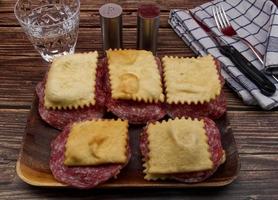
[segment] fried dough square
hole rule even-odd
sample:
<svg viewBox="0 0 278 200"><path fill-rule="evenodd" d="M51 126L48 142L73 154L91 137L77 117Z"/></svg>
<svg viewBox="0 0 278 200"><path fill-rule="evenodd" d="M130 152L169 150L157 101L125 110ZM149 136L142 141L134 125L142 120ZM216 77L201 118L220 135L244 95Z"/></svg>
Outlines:
<svg viewBox="0 0 278 200"><path fill-rule="evenodd" d="M114 163L125 163L127 160L128 131L128 120L93 120L89 121L77 122L72 125L67 141L66 145L65 156L64 164L70 166L79 166L96 165Z"/></svg>
<svg viewBox="0 0 278 200"><path fill-rule="evenodd" d="M163 102L164 98L162 86L162 82L160 74L156 60L152 53L148 51L142 50L109 50L105 53L107 53L109 73L111 87L112 97L114 99L119 99L139 101L150 102Z"/></svg>
<svg viewBox="0 0 278 200"><path fill-rule="evenodd" d="M96 74L98 53L96 51L94 52L73 54L55 58L51 65L48 73L45 87L45 91L44 104L47 109L71 109L80 107L82 108L85 106L95 105L95 88Z"/></svg>
<svg viewBox="0 0 278 200"><path fill-rule="evenodd" d="M213 163L211 159L211 155L209 148L208 140L204 126L204 120L178 118L177 119L149 124L147 128L148 140L149 144L148 146L149 150L148 159L144 165L145 167L146 179L163 178L166 174L181 173L185 173L209 170L213 169Z"/></svg>
<svg viewBox="0 0 278 200"><path fill-rule="evenodd" d="M177 103L185 104L183 103L191 104L204 103L209 102L214 99L220 94L221 90L221 85L218 72L217 67L213 58L211 55L195 58L184 58L172 57L164 56L162 60L163 62L164 77L166 89L166 102L169 104L179 104Z"/></svg>

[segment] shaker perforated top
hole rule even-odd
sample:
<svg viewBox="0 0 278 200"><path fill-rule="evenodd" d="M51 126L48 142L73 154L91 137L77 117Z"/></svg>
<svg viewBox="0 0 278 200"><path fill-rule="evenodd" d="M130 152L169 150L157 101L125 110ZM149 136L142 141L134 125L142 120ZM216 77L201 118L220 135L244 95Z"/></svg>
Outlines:
<svg viewBox="0 0 278 200"><path fill-rule="evenodd" d="M107 18L115 18L121 15L122 13L122 7L120 5L112 3L107 3L100 7L99 12L102 17Z"/></svg>

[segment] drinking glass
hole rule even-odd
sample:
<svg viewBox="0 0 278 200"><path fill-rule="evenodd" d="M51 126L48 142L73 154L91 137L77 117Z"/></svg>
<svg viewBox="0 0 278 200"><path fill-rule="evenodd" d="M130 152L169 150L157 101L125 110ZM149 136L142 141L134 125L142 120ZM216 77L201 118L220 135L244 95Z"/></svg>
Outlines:
<svg viewBox="0 0 278 200"><path fill-rule="evenodd" d="M74 53L78 35L79 22L80 4L80 0L18 0L14 8L14 12L16 17L23 29L29 39L35 48L40 54L45 61L50 62L54 59L52 58L59 56Z"/></svg>

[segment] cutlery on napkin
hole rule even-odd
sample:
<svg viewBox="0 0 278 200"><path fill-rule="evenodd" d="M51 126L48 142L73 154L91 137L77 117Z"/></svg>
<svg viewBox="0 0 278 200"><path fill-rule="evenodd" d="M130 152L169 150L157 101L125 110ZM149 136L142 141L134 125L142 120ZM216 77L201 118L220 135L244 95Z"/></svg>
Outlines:
<svg viewBox="0 0 278 200"><path fill-rule="evenodd" d="M191 10L194 15L205 24L217 35L228 44L232 45L235 48L250 62L259 70L263 72L278 72L278 59L274 59L278 57L278 10L275 4L269 0L216 0L211 2L206 3ZM227 83L243 100L246 104L251 105L259 104L264 109L268 110L278 106L278 92L276 91L274 95L268 97L262 94L255 84L243 75L233 63L228 58L221 54L213 41L209 36L190 15L188 11L184 10L175 9L170 11L169 23L174 30L193 51L201 56L210 53L222 63L222 72L221 72ZM261 65L248 46L247 46L241 42L225 36L220 32L218 30L213 18L212 11L212 7L216 5L222 5L231 20L231 23L236 30L238 34L246 39L263 55L265 55L265 67ZM278 84L271 76L268 77L275 85L278 89Z"/></svg>

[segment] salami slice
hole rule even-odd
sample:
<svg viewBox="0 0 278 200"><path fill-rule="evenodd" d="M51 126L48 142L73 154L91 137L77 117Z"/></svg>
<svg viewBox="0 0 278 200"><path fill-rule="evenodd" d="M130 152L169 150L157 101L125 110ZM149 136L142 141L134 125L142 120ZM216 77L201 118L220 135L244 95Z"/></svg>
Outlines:
<svg viewBox="0 0 278 200"><path fill-rule="evenodd" d="M66 110L64 109L60 110L46 109L44 105L44 92L46 80L46 78L36 86L36 92L39 99L39 106L38 110L40 115L43 120L52 126L60 130L62 130L67 124L75 121L79 121L87 119L100 118L102 118L103 115L105 110L104 108L105 100L106 97L102 85L104 77L104 72L103 68L99 66L97 69L95 92L96 100L96 104L93 106L75 109L70 109Z"/></svg>
<svg viewBox="0 0 278 200"><path fill-rule="evenodd" d="M216 97L217 98L207 103L189 104L167 104L166 106L168 115L172 117L173 118L178 117L180 118L184 116L187 117L197 118L204 117L208 117L212 119L217 119L221 117L226 111L226 106L227 108L226 102L226 98L223 89L222 89L220 95ZM225 82L223 78L220 73L220 65L218 61L215 61L216 64L220 81L222 88Z"/></svg>
<svg viewBox="0 0 278 200"><path fill-rule="evenodd" d="M173 118L178 117L180 118L184 116L187 117L197 118L204 117L208 117L212 119L217 119L221 117L226 111L226 98L224 94L224 93L223 89L220 94L216 99L211 101L212 102L200 104L202 103L194 104L168 104L166 105L168 114L170 116Z"/></svg>
<svg viewBox="0 0 278 200"><path fill-rule="evenodd" d="M64 164L64 160L65 156L64 155L66 142L70 131L71 124L66 126L62 132L52 141L51 146L50 164L50 168L54 177L59 181L68 185L80 188L91 188L96 186L106 181L111 178L116 178L120 171L126 164L109 164L97 166L79 167L69 167ZM131 155L130 151L128 146L128 160L130 159Z"/></svg>
<svg viewBox="0 0 278 200"><path fill-rule="evenodd" d="M166 113L163 104L159 103L154 103L148 104L148 103L128 101L114 100L110 99L107 103L107 107L109 111L110 111L117 116L122 119L125 119L129 121L129 123L134 124L143 124L148 122L149 121L155 121L160 119L164 117Z"/></svg>
<svg viewBox="0 0 278 200"><path fill-rule="evenodd" d="M107 109L120 118L128 120L130 124L142 124L146 123L150 121L156 121L162 118L166 115L166 111L165 106L163 103L151 103L139 102L128 100L118 100L112 99L111 94L110 84L108 72L107 59L103 59L103 68L105 68L107 72L106 74L105 89L107 95L106 104ZM159 60L157 58L157 64L160 71L162 74L162 70L161 65Z"/></svg>
<svg viewBox="0 0 278 200"><path fill-rule="evenodd" d="M214 165L214 167L212 170L199 172L183 173L173 174L169 174L168 178L187 183L192 183L199 182L203 181L213 175L219 166L220 165L222 164L222 160L224 152L222 146L221 142L220 133L215 123L211 120L207 118L201 118L204 120L206 133L208 138L208 143L210 147L210 151L212 156L212 160ZM144 158L144 160L148 160L148 136L145 128L141 135L140 140L140 149L142 154Z"/></svg>

